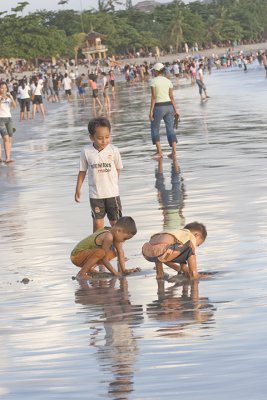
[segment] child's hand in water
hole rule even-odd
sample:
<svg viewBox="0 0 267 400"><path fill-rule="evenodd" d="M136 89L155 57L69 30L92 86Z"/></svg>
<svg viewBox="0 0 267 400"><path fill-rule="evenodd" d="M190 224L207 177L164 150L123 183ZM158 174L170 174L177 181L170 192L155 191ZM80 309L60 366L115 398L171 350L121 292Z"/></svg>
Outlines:
<svg viewBox="0 0 267 400"><path fill-rule="evenodd" d="M135 268L125 269L124 274L127 274L125 275L130 274L136 272L140 272L141 270L141 268L137 268L139 267Z"/></svg>

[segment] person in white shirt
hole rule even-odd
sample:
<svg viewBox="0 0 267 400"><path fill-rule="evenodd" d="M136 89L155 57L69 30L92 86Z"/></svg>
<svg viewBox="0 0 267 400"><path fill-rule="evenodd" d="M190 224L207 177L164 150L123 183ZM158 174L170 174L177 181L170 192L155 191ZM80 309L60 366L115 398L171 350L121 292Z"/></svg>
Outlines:
<svg viewBox="0 0 267 400"><path fill-rule="evenodd" d="M104 218L106 214L112 227L122 215L118 184L120 171L123 167L120 154L118 148L110 144L110 134L111 128L109 120L104 117L98 117L89 121L88 128L91 141L87 147L82 150L80 158L80 169L77 180L75 195L75 201L80 203L80 198L81 188L88 171L89 195L95 231L104 227Z"/></svg>
<svg viewBox="0 0 267 400"><path fill-rule="evenodd" d="M199 90L200 97L202 101L205 100L211 96L208 96L206 88L204 81L204 65L205 64L201 63L199 64L199 68L197 72L197 77L196 82L198 86ZM203 94L204 91L204 96Z"/></svg>
<svg viewBox="0 0 267 400"><path fill-rule="evenodd" d="M64 77L62 81L62 84L65 91L65 93L67 97L68 102L70 101L71 97L72 81L69 77L67 73L66 74L65 72Z"/></svg>
<svg viewBox="0 0 267 400"><path fill-rule="evenodd" d="M101 75L103 76L102 83L103 96L105 104L106 110L109 111L110 111L110 105L109 90L109 86L108 79L105 72L101 72L103 73Z"/></svg>
<svg viewBox="0 0 267 400"><path fill-rule="evenodd" d="M30 95L31 89L29 85L28 84L26 79L22 79L18 87L18 96L20 99L20 109L21 107L20 116L20 121L24 120L25 118L25 110L26 108L27 116L27 120L31 119L30 118Z"/></svg>
<svg viewBox="0 0 267 400"><path fill-rule="evenodd" d="M8 164L13 162L10 157L11 153L13 130L12 119L10 109L12 107L16 107L16 103L13 97L8 91L7 85L5 82L1 82L0 85L0 133L2 137L4 146L5 154L6 158L5 163ZM2 162L2 149L0 143L0 162Z"/></svg>
<svg viewBox="0 0 267 400"><path fill-rule="evenodd" d="M33 83L31 86L32 93L33 97L33 101L32 118L33 119L35 118L36 110L37 110L37 106L39 106L42 114L43 120L45 117L45 112L43 104L42 94L43 84L42 76L40 75L35 78Z"/></svg>
<svg viewBox="0 0 267 400"><path fill-rule="evenodd" d="M153 68L156 76L151 82L151 103L149 117L151 124L151 136L153 144L156 145L156 152L153 156L154 159L158 159L162 157L162 152L160 142L160 137L159 133L161 120L163 119L165 124L168 142L173 152L167 157L172 158L176 156L176 148L177 138L173 127L174 121L174 115L179 116L173 95L173 85L171 81L164 76L164 65L161 63L156 63Z"/></svg>

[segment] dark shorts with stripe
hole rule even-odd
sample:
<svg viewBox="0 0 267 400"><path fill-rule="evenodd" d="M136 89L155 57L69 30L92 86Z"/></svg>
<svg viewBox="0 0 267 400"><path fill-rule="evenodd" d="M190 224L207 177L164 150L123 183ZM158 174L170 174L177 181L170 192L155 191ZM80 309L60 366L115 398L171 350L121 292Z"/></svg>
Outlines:
<svg viewBox="0 0 267 400"><path fill-rule="evenodd" d="M107 214L108 219L111 221L116 221L120 218L122 217L122 210L120 198L118 195L117 197L116 197L101 199L90 198L90 203L92 211L92 215L93 219L103 219Z"/></svg>
<svg viewBox="0 0 267 400"><path fill-rule="evenodd" d="M177 251L179 251L182 253L178 256L166 262L172 262L180 264L186 264L189 257L194 254L191 247L190 246L187 241L184 245L178 244L173 244L167 247L169 249ZM158 256L148 256L144 253L144 249L142 252L144 257L147 261L156 263L162 255Z"/></svg>

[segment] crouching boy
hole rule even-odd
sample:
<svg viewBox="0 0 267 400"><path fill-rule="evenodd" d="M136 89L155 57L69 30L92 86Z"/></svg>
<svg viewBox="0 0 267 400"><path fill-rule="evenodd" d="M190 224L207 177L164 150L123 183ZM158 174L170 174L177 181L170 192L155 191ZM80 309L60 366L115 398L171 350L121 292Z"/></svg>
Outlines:
<svg viewBox="0 0 267 400"><path fill-rule="evenodd" d="M110 228L104 228L96 231L78 243L72 251L71 254L71 259L72 263L82 269L77 274L76 279L90 279L89 275L97 264L104 265L113 275L120 276L120 272L124 274L137 271L139 269L126 269L124 253L122 245L124 241L131 239L137 232L136 226L134 220L130 217L122 217ZM110 262L110 260L116 257L118 258L118 266L119 272L114 269Z"/></svg>
<svg viewBox="0 0 267 400"><path fill-rule="evenodd" d="M198 275L196 257L195 253L196 247L201 245L205 240L207 236L207 232L206 227L202 224L197 222L193 222L188 224L182 229L158 233L153 235L148 242L143 245L142 252L145 259L156 264L155 265L157 274L156 279L163 279L164 275L163 268L163 264L164 264L178 272L185 274L188 279L198 279Z"/></svg>

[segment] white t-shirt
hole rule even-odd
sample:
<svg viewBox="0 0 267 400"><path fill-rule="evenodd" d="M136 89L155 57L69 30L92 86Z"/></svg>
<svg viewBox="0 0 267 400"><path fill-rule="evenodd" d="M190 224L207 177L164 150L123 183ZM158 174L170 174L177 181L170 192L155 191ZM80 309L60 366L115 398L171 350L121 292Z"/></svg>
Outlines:
<svg viewBox="0 0 267 400"><path fill-rule="evenodd" d="M65 91L66 90L71 90L72 87L71 86L72 82L70 78L69 77L65 77L62 81L62 83Z"/></svg>
<svg viewBox="0 0 267 400"><path fill-rule="evenodd" d="M34 95L40 95L38 96L42 95L43 81L44 80L40 79L37 81L37 85L34 91Z"/></svg>
<svg viewBox="0 0 267 400"><path fill-rule="evenodd" d="M70 72L69 75L69 76L71 80L75 80L75 73L74 72Z"/></svg>
<svg viewBox="0 0 267 400"><path fill-rule="evenodd" d="M199 68L197 72L198 79L202 80L203 82L203 74L204 76L202 68Z"/></svg>
<svg viewBox="0 0 267 400"><path fill-rule="evenodd" d="M118 148L110 144L100 151L98 151L91 143L81 151L80 160L80 171L87 171L88 175L89 193L89 198L97 198L101 199L119 196L118 175L117 170L121 170L123 167L121 157Z"/></svg>
<svg viewBox="0 0 267 400"><path fill-rule="evenodd" d="M31 89L29 85L25 85L24 90L21 85L20 87L19 85L18 90L18 94L20 97L20 99L25 99L30 98L29 91L30 93Z"/></svg>
<svg viewBox="0 0 267 400"><path fill-rule="evenodd" d="M169 102L170 100L169 93L169 89L174 87L171 81L165 77L163 76L159 76L153 79L152 80L150 86L155 88L156 94L156 103L163 102Z"/></svg>
<svg viewBox="0 0 267 400"><path fill-rule="evenodd" d="M179 74L179 67L177 63L176 63L174 64L173 65L173 72L175 75Z"/></svg>
<svg viewBox="0 0 267 400"><path fill-rule="evenodd" d="M0 100L0 118L11 118L11 114L10 110L11 104L12 102L10 98L6 98L2 100Z"/></svg>

